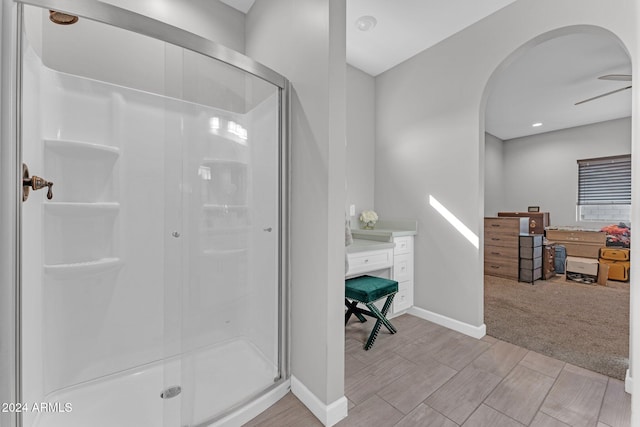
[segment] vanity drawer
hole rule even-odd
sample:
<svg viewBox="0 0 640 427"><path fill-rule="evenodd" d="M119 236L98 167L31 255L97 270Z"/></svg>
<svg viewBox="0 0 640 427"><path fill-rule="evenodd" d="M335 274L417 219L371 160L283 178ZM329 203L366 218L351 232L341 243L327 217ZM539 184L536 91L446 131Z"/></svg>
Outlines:
<svg viewBox="0 0 640 427"><path fill-rule="evenodd" d="M410 280L413 278L413 254L394 255L393 275L393 279L399 282Z"/></svg>
<svg viewBox="0 0 640 427"><path fill-rule="evenodd" d="M407 309L413 306L413 280L402 282L399 283L399 289L397 293L394 298L393 305L393 313L395 314L399 312Z"/></svg>
<svg viewBox="0 0 640 427"><path fill-rule="evenodd" d="M413 236L403 236L401 237L395 237L393 240L395 244L394 253L396 255L412 253L413 251Z"/></svg>
<svg viewBox="0 0 640 427"><path fill-rule="evenodd" d="M358 252L348 255L349 269L346 275L351 275L384 269L393 266L393 249L386 249L384 250L369 251L363 252Z"/></svg>

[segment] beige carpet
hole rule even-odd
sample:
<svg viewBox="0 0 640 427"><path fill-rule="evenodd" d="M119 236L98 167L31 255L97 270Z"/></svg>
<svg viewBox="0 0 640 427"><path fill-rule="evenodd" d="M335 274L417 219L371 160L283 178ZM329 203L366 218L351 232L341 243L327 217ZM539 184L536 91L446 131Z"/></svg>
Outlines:
<svg viewBox="0 0 640 427"><path fill-rule="evenodd" d="M624 380L628 362L629 340L629 283L609 281L607 287L566 281L563 276L557 276L549 281L537 281L533 285L485 275L485 322L488 335L611 377Z"/></svg>

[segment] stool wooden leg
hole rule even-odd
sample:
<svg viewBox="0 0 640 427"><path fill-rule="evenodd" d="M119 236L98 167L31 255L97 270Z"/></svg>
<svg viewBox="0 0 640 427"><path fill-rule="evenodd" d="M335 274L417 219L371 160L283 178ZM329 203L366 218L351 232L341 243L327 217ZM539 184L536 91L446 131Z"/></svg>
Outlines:
<svg viewBox="0 0 640 427"><path fill-rule="evenodd" d="M383 311L381 313L378 309L373 303L367 303L366 305L369 309L377 318L376 323L365 345L364 349L369 350L372 346L376 339L380 329L383 324L384 324L391 334L398 332L393 325L387 320L385 316L389 309L393 300L395 294L393 294L388 296L383 307Z"/></svg>

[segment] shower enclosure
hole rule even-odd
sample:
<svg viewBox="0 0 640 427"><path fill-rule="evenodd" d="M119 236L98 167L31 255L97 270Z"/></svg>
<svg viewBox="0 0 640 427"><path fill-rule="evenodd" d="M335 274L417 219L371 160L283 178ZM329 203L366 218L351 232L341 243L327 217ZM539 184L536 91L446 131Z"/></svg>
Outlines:
<svg viewBox="0 0 640 427"><path fill-rule="evenodd" d="M287 264L286 133L287 82L282 76L242 55L166 24L97 1L29 0L16 6L17 64L15 106L15 140L15 157L2 159L2 167L16 171L18 188L11 202L17 213L15 298L16 348L15 425L40 427L161 426L239 425L265 396L282 396L288 389L286 303ZM50 8L80 17L73 25L59 25L50 19Z"/></svg>

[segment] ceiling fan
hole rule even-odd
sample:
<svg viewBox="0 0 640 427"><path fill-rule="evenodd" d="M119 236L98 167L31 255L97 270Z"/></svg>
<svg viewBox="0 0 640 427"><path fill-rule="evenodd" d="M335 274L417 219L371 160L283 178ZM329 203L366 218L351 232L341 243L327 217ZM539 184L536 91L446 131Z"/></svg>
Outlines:
<svg viewBox="0 0 640 427"><path fill-rule="evenodd" d="M597 78L601 80L622 81L626 81L631 82L633 76L626 74L610 74L608 75L601 76ZM600 95L583 100L576 103L573 105L579 105L593 100L613 94L625 90L629 89L633 86L630 83L628 86L611 91Z"/></svg>

